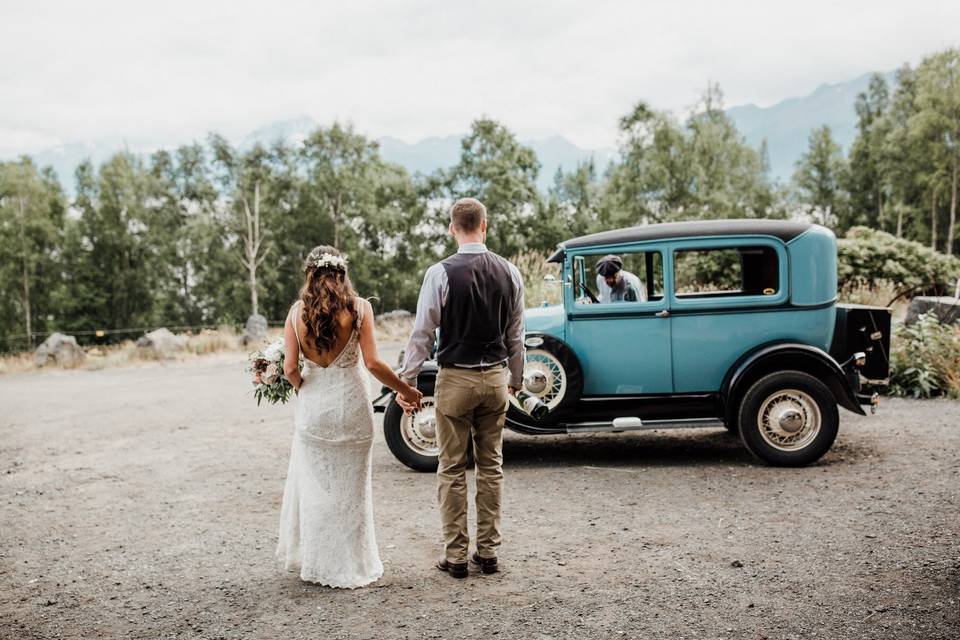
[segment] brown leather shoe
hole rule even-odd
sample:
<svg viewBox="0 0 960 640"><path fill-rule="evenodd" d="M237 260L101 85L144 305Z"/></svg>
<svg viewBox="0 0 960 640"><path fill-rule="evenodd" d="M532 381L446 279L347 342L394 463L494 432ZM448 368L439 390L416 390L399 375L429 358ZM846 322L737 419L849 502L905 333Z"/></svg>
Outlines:
<svg viewBox="0 0 960 640"><path fill-rule="evenodd" d="M490 558L484 558L479 556L476 551L471 558L472 562L478 565L484 574L492 574L498 572L498 560L496 557Z"/></svg>
<svg viewBox="0 0 960 640"><path fill-rule="evenodd" d="M468 577L468 563L451 563L441 558L436 565L439 570L447 572L454 578L461 579Z"/></svg>

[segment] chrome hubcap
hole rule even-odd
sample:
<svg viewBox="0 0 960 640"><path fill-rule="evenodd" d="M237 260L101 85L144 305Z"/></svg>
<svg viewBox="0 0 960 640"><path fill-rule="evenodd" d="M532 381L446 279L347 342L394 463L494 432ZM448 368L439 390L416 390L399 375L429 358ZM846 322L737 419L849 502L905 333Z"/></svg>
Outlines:
<svg viewBox="0 0 960 640"><path fill-rule="evenodd" d="M792 389L786 389L772 393L761 403L757 418L760 433L766 443L780 451L795 451L805 448L817 437L821 426L821 416L818 406L812 397L803 391Z"/></svg>
<svg viewBox="0 0 960 640"><path fill-rule="evenodd" d="M537 394L543 393L547 387L547 376L541 370L535 370L526 374L524 381L524 386L530 393Z"/></svg>
<svg viewBox="0 0 960 640"><path fill-rule="evenodd" d="M552 353L543 349L527 348L523 385L526 391L537 397L552 410L562 401L566 391L566 373L561 363ZM519 408L519 404L515 398L511 397L511 402Z"/></svg>
<svg viewBox="0 0 960 640"><path fill-rule="evenodd" d="M787 409L782 411L777 419L780 429L786 433L792 434L797 432L803 427L804 421L803 415L795 409Z"/></svg>
<svg viewBox="0 0 960 640"><path fill-rule="evenodd" d="M421 455L428 456L438 456L438 449L436 431L436 420L435 399L431 396L423 396L422 401L422 409L412 415L403 415L401 419L401 434L405 444L412 450Z"/></svg>

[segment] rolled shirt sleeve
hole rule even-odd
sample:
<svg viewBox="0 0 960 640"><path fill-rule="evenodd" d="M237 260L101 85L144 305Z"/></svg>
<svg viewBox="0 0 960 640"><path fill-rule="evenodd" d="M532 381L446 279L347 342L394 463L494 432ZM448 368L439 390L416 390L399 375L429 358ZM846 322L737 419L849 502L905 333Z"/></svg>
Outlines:
<svg viewBox="0 0 960 640"><path fill-rule="evenodd" d="M511 262L510 269L515 291L514 298L505 338L508 357L507 363L510 375L510 386L519 389L522 385L525 360L524 327L525 290L522 276L517 268Z"/></svg>
<svg viewBox="0 0 960 640"><path fill-rule="evenodd" d="M414 328L405 350L405 359L398 377L409 384L414 385L423 364L429 357L436 338L436 331L440 324L442 308L447 283L445 269L439 264L434 264L425 274L418 301Z"/></svg>

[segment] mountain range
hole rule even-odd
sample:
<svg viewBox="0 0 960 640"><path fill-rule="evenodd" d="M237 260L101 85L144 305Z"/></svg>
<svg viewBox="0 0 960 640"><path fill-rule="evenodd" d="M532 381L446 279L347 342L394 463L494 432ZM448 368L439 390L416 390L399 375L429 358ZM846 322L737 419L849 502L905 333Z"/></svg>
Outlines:
<svg viewBox="0 0 960 640"><path fill-rule="evenodd" d="M766 139L768 148L771 176L783 182L788 181L793 174L795 162L807 148L810 130L825 124L829 126L834 139L846 152L856 137L857 129L857 120L854 107L857 95L867 89L872 73L868 73L846 82L820 85L811 94L801 97L789 98L767 108L763 108L750 104L733 107L725 111L749 143L757 149ZM895 71L883 74L891 88L895 82Z"/></svg>
<svg viewBox="0 0 960 640"><path fill-rule="evenodd" d="M847 151L856 134L856 118L854 107L857 94L866 89L871 75L865 74L846 82L821 85L806 96L789 98L765 108L750 104L731 107L726 111L750 145L758 147L767 140L771 177L782 182L789 181L796 161L805 149L810 130L823 124L829 125L838 143ZM454 165L459 159L461 136L429 137L412 144L389 136L378 139L381 154L386 160L400 164L412 172L426 174ZM69 192L73 190L72 176L77 165L87 157L97 165L122 148L144 154L161 147L174 147L183 141L171 141L158 145L141 145L116 139L66 144L31 154L39 166L52 166ZM535 151L541 164L538 185L544 191L549 187L558 168L569 170L592 157L600 171L618 156L613 148L588 149L579 147L560 134L544 138L521 140ZM268 144L280 139L294 144L301 141L320 124L307 115L268 124L232 141L240 148L248 148L258 142ZM892 84L893 72L885 75Z"/></svg>

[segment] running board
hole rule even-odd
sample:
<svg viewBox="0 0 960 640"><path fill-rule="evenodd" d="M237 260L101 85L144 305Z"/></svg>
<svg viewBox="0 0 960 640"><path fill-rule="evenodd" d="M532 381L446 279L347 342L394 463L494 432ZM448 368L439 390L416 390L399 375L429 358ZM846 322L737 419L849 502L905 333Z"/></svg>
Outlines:
<svg viewBox="0 0 960 640"><path fill-rule="evenodd" d="M616 433L625 431L642 430L651 430L681 428L716 427L721 427L725 425L721 420L714 418L651 420L644 421L636 417L621 417L609 422L604 421L575 423L564 425L568 434L588 432L611 432Z"/></svg>

